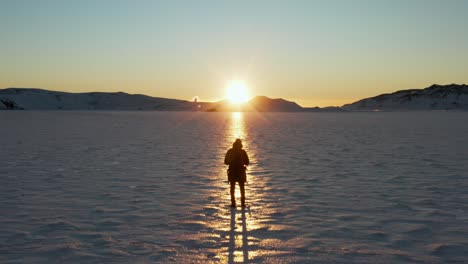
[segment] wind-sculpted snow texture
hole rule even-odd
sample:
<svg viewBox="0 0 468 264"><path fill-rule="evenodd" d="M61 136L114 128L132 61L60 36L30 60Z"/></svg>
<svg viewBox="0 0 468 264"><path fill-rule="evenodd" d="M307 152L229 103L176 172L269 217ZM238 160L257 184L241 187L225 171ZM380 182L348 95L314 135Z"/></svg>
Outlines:
<svg viewBox="0 0 468 264"><path fill-rule="evenodd" d="M71 112L0 111L0 212L0 262L8 263L331 263L462 263L468 259L468 139L467 114L462 112L402 113L251 113ZM244 145L251 158L246 189L248 209L229 209L229 194L224 155L236 137L244 138Z"/></svg>

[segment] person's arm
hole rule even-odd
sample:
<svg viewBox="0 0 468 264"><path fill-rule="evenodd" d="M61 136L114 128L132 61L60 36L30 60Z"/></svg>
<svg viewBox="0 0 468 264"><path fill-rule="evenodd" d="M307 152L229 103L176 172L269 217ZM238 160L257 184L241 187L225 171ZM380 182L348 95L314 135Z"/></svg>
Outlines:
<svg viewBox="0 0 468 264"><path fill-rule="evenodd" d="M231 150L228 150L226 154L224 162L226 165L230 165L231 161Z"/></svg>
<svg viewBox="0 0 468 264"><path fill-rule="evenodd" d="M249 158L245 150L243 150L244 156L245 165L249 165L250 161L249 162Z"/></svg>

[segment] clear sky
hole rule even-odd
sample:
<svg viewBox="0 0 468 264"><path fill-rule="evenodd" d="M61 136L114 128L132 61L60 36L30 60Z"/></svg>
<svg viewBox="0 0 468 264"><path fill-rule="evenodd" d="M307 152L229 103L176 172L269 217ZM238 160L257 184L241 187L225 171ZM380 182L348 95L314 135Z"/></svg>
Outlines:
<svg viewBox="0 0 468 264"><path fill-rule="evenodd" d="M145 94L153 96L191 100L196 95L203 101L219 100L224 97L226 84L233 79L244 80L249 86L251 95L263 95L296 101L303 106L341 105L361 98L402 89L421 88L434 84L468 83L468 1L456 0L387 0L298 1L292 0L238 1L172 0L165 1L121 0L0 0L0 87L31 87L74 92L97 91L120 91Z"/></svg>

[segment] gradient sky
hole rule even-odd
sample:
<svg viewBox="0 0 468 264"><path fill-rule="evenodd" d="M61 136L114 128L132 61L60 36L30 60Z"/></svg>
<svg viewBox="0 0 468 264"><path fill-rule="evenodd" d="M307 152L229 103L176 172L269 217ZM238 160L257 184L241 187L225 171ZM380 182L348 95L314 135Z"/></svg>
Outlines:
<svg viewBox="0 0 468 264"><path fill-rule="evenodd" d="M203 101L219 100L224 97L226 83L232 79L242 79L248 83L252 95L263 95L296 101L303 106L341 105L361 98L408 88L422 88L433 84L468 83L468 1L452 0L327 1L272 1L183 1L51 0L0 0L0 87L32 87L73 92L98 91L120 91L145 94L153 96L191 100L196 95Z"/></svg>

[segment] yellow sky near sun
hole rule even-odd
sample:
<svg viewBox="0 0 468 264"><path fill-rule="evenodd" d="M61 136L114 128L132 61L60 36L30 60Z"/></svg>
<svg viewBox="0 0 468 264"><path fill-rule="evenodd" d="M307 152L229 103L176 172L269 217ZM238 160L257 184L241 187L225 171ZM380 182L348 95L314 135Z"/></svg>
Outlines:
<svg viewBox="0 0 468 264"><path fill-rule="evenodd" d="M122 91L133 94L143 94L151 96L188 100L192 100L193 96L199 96L200 101L218 101L226 98L226 90L232 80L229 75L214 77L207 74L194 77L182 74L178 77L175 73L161 78L138 75L133 76L114 74L100 77L98 73L92 74L79 74L75 72L54 76L44 72L30 71L21 76L5 78L0 71L0 88L17 87L40 88L69 92L91 92L95 91L110 92ZM463 76L459 75L446 76L441 83L429 76L419 76L413 80L375 80L368 82L349 79L323 80L317 78L315 81L304 81L292 80L283 76L272 76L270 80L259 79L245 79L250 97L262 95L272 98L282 98L286 100L293 101L304 107L312 107L339 106L365 98L404 89L424 88L434 83L444 84L451 83L463 83Z"/></svg>

